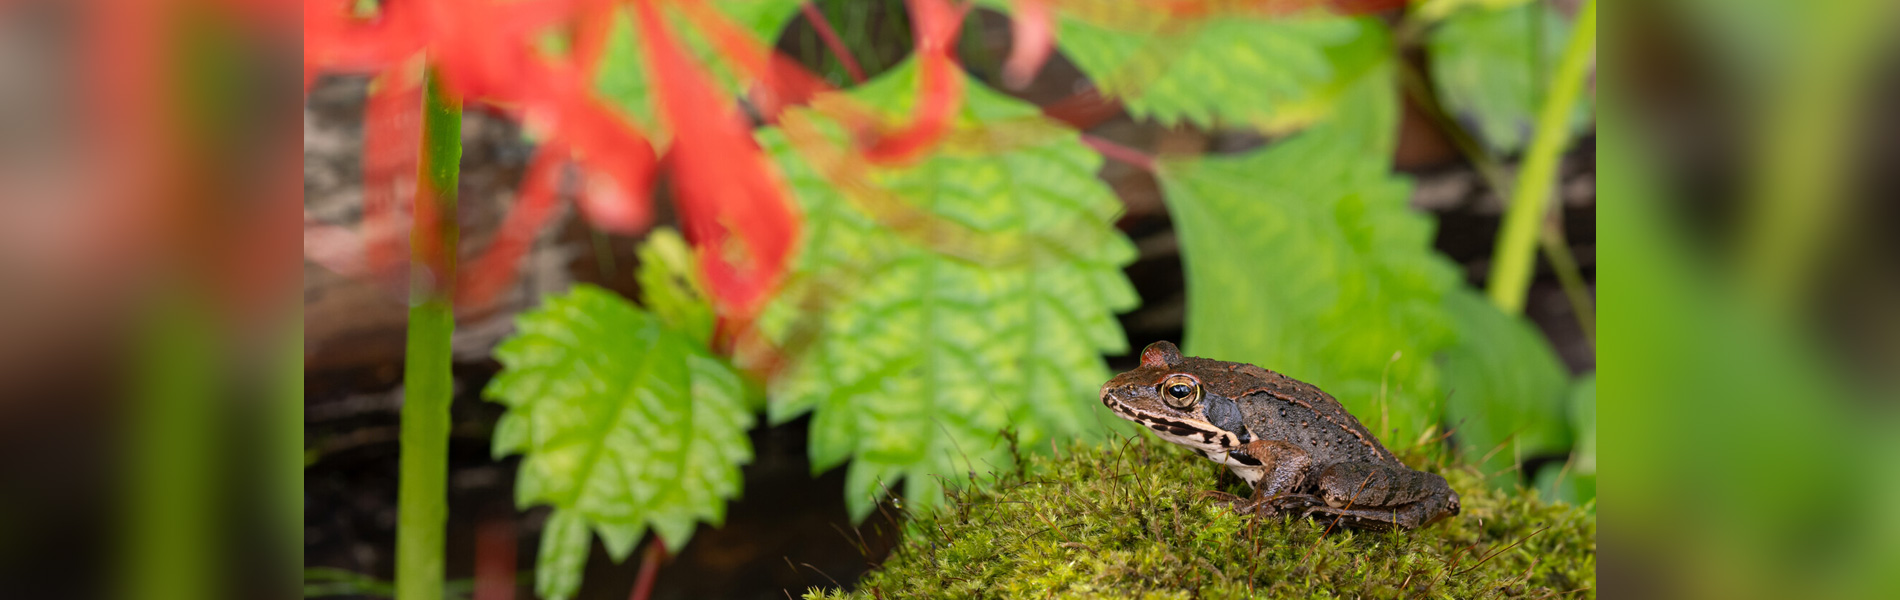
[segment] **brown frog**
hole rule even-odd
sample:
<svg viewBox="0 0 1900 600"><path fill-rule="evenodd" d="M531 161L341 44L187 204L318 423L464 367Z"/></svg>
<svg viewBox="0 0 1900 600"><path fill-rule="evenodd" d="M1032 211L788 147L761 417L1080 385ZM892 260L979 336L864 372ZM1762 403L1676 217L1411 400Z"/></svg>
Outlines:
<svg viewBox="0 0 1900 600"><path fill-rule="evenodd" d="M1164 440L1191 448L1234 471L1255 489L1251 498L1235 502L1238 509L1264 515L1303 510L1306 515L1338 516L1344 524L1362 529L1416 528L1460 512L1460 498L1440 475L1408 469L1334 398L1312 385L1254 365L1183 356L1174 344L1162 341L1143 349L1141 366L1111 378L1101 389L1101 400L1119 416L1146 426Z"/></svg>

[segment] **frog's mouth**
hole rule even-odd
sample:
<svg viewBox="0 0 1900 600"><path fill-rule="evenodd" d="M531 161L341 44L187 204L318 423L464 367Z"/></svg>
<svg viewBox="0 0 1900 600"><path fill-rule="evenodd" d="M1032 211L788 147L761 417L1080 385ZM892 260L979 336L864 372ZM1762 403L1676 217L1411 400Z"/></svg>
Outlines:
<svg viewBox="0 0 1900 600"><path fill-rule="evenodd" d="M1103 403L1119 416L1147 427L1159 437L1170 442L1209 451L1223 451L1241 446L1238 437L1207 422L1186 420L1153 413L1119 402L1104 394L1102 398Z"/></svg>

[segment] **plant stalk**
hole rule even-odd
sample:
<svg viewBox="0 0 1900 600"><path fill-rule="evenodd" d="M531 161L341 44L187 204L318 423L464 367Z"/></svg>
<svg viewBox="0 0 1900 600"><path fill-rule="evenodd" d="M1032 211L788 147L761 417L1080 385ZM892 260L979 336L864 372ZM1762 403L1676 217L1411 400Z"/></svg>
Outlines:
<svg viewBox="0 0 1900 600"><path fill-rule="evenodd" d="M1103 138L1084 133L1080 137L1080 141L1106 158L1127 164L1149 173L1155 173L1158 167L1156 157L1141 150L1119 144Z"/></svg>
<svg viewBox="0 0 1900 600"><path fill-rule="evenodd" d="M666 559L667 553L662 540L655 536L649 543L643 554L642 564L633 587L629 596L629 600L649 600L657 577L657 571L661 563Z"/></svg>
<svg viewBox="0 0 1900 600"><path fill-rule="evenodd" d="M459 172L461 101L445 90L433 72L425 74L421 155L411 243L411 297L404 374L404 399L401 411L396 583L397 600L440 600L443 596L447 461L452 393L451 340L454 328L452 292L456 269L456 192Z"/></svg>
<svg viewBox="0 0 1900 600"><path fill-rule="evenodd" d="M1506 170L1463 126L1449 116L1438 102L1429 82L1412 65L1401 63L1400 73L1404 89L1421 110L1471 163L1487 187L1502 196L1512 189ZM1564 235L1558 212L1540 228L1539 245L1557 277L1570 303L1579 326L1593 346L1595 342L1595 313L1593 297Z"/></svg>
<svg viewBox="0 0 1900 600"><path fill-rule="evenodd" d="M1487 292L1492 302L1509 315L1521 314L1530 282L1537 239L1554 183L1556 168L1568 136L1567 123L1582 89L1585 74L1595 47L1597 19L1596 0L1588 0L1579 12L1572 32L1541 108L1534 136L1518 176L1497 242Z"/></svg>
<svg viewBox="0 0 1900 600"><path fill-rule="evenodd" d="M218 366L218 324L201 299L182 289L166 290L146 316L137 340L136 388L129 434L128 522L124 529L128 562L121 594L127 597L213 597L223 590L214 560L222 524L214 491L220 481L217 457L221 450L218 435L222 412Z"/></svg>
<svg viewBox="0 0 1900 600"><path fill-rule="evenodd" d="M1892 3L1864 0L1817 4L1801 22L1791 24L1790 58L1762 111L1759 149L1750 183L1749 206L1741 232L1740 260L1742 284L1751 301L1776 319L1805 306L1816 261L1822 259L1840 237L1834 228L1852 206L1846 186L1860 132L1854 129L1866 115L1865 91L1877 78L1868 77L1884 57L1874 45L1887 41L1885 24L1892 23Z"/></svg>
<svg viewBox="0 0 1900 600"><path fill-rule="evenodd" d="M866 78L863 70L850 52L848 47L838 35L821 9L810 0L806 0L800 4L800 10L834 57L838 60L854 84L862 84Z"/></svg>

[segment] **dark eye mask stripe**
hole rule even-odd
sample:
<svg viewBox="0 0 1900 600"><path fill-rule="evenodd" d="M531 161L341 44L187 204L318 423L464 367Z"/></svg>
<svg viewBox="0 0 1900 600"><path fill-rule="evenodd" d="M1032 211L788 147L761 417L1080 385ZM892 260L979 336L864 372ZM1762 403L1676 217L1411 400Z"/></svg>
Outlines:
<svg viewBox="0 0 1900 600"><path fill-rule="evenodd" d="M1204 443L1217 444L1224 448L1230 448L1235 446L1236 438L1228 432L1216 429L1211 429L1188 422L1136 413L1140 422L1154 430L1171 434L1180 437L1188 437L1196 434Z"/></svg>

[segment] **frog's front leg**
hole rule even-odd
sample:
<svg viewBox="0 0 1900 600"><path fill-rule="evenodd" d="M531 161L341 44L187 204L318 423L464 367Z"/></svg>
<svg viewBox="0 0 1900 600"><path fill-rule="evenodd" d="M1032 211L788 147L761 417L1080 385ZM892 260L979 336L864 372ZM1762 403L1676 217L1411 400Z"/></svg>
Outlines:
<svg viewBox="0 0 1900 600"><path fill-rule="evenodd" d="M1251 498L1237 506L1240 512L1251 512L1264 516L1274 516L1291 499L1305 499L1307 504L1315 504L1319 501L1312 496L1299 493L1310 478L1313 468L1310 456L1302 449L1283 441L1255 440L1230 453L1230 458L1245 464L1249 462L1257 463L1251 466L1259 476L1251 481L1254 492Z"/></svg>
<svg viewBox="0 0 1900 600"><path fill-rule="evenodd" d="M1354 518L1357 526L1377 528L1389 524L1415 528L1459 512L1459 498L1441 476L1397 466L1362 463L1340 463L1328 466L1320 473L1317 485L1325 505L1308 509L1308 514L1338 515Z"/></svg>

